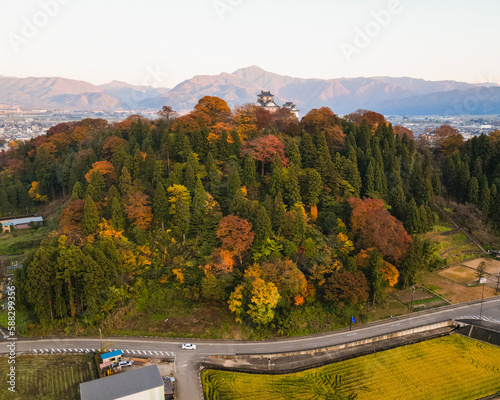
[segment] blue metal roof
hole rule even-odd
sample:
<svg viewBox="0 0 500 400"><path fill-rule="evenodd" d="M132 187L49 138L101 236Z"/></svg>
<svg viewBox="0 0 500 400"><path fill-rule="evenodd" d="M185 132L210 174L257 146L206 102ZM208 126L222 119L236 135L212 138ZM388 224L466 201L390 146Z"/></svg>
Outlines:
<svg viewBox="0 0 500 400"><path fill-rule="evenodd" d="M43 218L41 217L33 217L29 218L24 218L14 219L10 220L2 221L2 226L12 225L16 226L14 225L24 224L32 222L43 222Z"/></svg>
<svg viewBox="0 0 500 400"><path fill-rule="evenodd" d="M101 357L104 361L104 359L111 358L123 355L123 351L121 350L117 350L115 351L101 354Z"/></svg>

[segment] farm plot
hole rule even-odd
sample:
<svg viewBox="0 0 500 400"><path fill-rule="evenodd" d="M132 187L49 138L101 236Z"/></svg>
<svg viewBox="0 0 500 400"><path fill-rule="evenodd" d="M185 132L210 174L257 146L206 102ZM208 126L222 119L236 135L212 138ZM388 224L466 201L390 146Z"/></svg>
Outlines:
<svg viewBox="0 0 500 400"><path fill-rule="evenodd" d="M275 400L366 399L413 399L462 400L475 399L495 393L500 390L500 367L498 363L500 356L500 348L457 335L445 337L386 351L293 374L273 375L248 374L214 370L206 370L202 372L203 388L206 400L242 400L246 399Z"/></svg>
<svg viewBox="0 0 500 400"><path fill-rule="evenodd" d="M46 356L20 356L16 357L16 394L6 390L6 384L1 385L5 389L0 392L0 400L24 399L43 400L52 400L57 399L72 400L76 400L80 399L79 384L93 379L98 378L91 359L85 356L64 356L48 355ZM6 357L0 357L0 373L3 377L7 376L9 365Z"/></svg>

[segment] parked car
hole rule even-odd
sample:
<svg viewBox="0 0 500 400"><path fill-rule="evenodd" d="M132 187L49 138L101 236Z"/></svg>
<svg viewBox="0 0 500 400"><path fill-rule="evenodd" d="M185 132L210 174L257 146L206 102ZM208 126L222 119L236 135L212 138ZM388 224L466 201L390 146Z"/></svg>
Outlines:
<svg viewBox="0 0 500 400"><path fill-rule="evenodd" d="M128 366L132 366L132 363L134 362L130 361L120 361L119 364L120 367Z"/></svg>
<svg viewBox="0 0 500 400"><path fill-rule="evenodd" d="M190 350L194 350L196 349L196 345L194 344L184 343L186 344L182 344L181 348L184 349Z"/></svg>

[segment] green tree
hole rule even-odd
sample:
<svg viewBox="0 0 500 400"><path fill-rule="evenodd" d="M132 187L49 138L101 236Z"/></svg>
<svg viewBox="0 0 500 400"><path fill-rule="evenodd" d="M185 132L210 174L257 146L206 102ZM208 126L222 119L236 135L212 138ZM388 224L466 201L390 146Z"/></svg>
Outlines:
<svg viewBox="0 0 500 400"><path fill-rule="evenodd" d="M300 171L298 167L292 163L290 163L286 180L286 197L290 205L293 205L297 203L301 203L302 201L300 193L299 179L298 179Z"/></svg>
<svg viewBox="0 0 500 400"><path fill-rule="evenodd" d="M300 151L296 139L293 139L286 150L286 155L290 162L295 164L296 165L300 168L302 168L302 161ZM312 145L312 140L311 143Z"/></svg>
<svg viewBox="0 0 500 400"><path fill-rule="evenodd" d="M256 217L256 221L254 225L255 236L254 245L253 247L258 250L260 250L264 244L267 239L272 237L272 224L266 209L264 206L260 206Z"/></svg>
<svg viewBox="0 0 500 400"><path fill-rule="evenodd" d="M97 208L94 202L90 196L88 196L85 201L84 211L83 215L82 224L82 229L85 235L91 235L97 232L98 227L99 223L99 216Z"/></svg>
<svg viewBox="0 0 500 400"><path fill-rule="evenodd" d="M248 154L244 161L244 163L242 177L243 184L247 186L253 186L256 184L257 180L257 174L255 160L250 156Z"/></svg>
<svg viewBox="0 0 500 400"><path fill-rule="evenodd" d="M168 220L169 210L169 205L166 193L162 183L159 182L154 195L153 205L154 215L156 219L161 225L163 232L165 229L165 225Z"/></svg>
<svg viewBox="0 0 500 400"><path fill-rule="evenodd" d="M478 205L479 203L479 185L478 181L476 177L472 177L470 180L468 192L468 201L474 205Z"/></svg>
<svg viewBox="0 0 500 400"><path fill-rule="evenodd" d="M202 228L203 230L203 224L205 215L206 193L199 177L198 176L196 183L194 191L192 207L193 211L191 224L193 229L198 234Z"/></svg>
<svg viewBox="0 0 500 400"><path fill-rule="evenodd" d="M305 168L314 168L316 164L316 151L311 137L308 132L304 132L301 139L300 146L299 146L302 165Z"/></svg>
<svg viewBox="0 0 500 400"><path fill-rule="evenodd" d="M82 199L84 195L83 188L80 182L78 180L73 187L72 194L72 200Z"/></svg>
<svg viewBox="0 0 500 400"><path fill-rule="evenodd" d="M119 189L122 196L126 196L129 193L132 186L132 180L129 172L127 168L127 167L124 166L121 171L121 173L119 179Z"/></svg>
<svg viewBox="0 0 500 400"><path fill-rule="evenodd" d="M114 228L114 229L119 231L124 229L125 225L125 221L124 217L123 208L118 198L117 197L113 197L111 203L111 223Z"/></svg>

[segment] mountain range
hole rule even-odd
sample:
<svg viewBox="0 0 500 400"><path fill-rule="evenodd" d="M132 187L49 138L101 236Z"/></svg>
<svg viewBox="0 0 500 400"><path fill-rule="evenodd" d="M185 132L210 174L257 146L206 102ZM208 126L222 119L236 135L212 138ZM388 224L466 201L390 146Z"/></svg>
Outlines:
<svg viewBox="0 0 500 400"><path fill-rule="evenodd" d="M290 100L295 103L303 115L313 108L327 106L341 116L360 108L373 110L386 115L437 115L470 114L475 115L500 113L500 85L493 83L474 84L454 81L431 81L406 77L372 77L325 79L306 79L280 75L266 71L256 66L239 69L232 73L222 73L218 75L199 75L180 83L172 89L130 85L124 82L115 81L99 86L86 82L56 77L42 78L17 78L0 76L0 104L18 106L22 108L42 108L64 110L124 111L159 110L165 104L182 113L190 112L201 97L207 95L221 97L232 107L256 101L256 95L262 90L269 90L275 95L278 106Z"/></svg>

